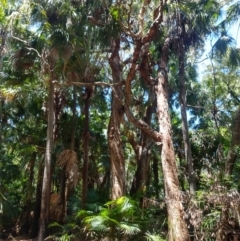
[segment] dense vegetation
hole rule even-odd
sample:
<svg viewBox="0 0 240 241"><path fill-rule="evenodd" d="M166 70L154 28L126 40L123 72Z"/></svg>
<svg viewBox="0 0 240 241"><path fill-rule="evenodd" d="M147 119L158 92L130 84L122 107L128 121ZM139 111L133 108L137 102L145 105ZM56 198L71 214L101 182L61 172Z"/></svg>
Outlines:
<svg viewBox="0 0 240 241"><path fill-rule="evenodd" d="M240 2L205 0L188 1L143 0L139 1L81 0L34 0L0 0L0 197L0 238L11 240L17 239L56 240L157 240L181 241L216 240L221 241L240 240L240 165L239 161L240 145L240 52L233 37L229 35L229 29L239 23L240 13ZM211 45L205 55L204 48L207 42Z"/></svg>

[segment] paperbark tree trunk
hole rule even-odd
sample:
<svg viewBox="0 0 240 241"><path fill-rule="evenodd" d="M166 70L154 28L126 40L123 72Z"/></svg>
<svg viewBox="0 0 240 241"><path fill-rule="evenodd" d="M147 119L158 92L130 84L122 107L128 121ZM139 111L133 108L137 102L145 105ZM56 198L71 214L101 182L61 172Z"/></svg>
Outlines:
<svg viewBox="0 0 240 241"><path fill-rule="evenodd" d="M48 95L48 118L47 137L46 148L44 164L44 169L43 180L42 189L41 204L41 208L39 226L38 241L43 241L47 234L47 228L49 220L50 197L51 183L51 162L52 156L53 142L53 138L54 116L54 85L52 82L53 78L53 74L52 72L49 80Z"/></svg>
<svg viewBox="0 0 240 241"><path fill-rule="evenodd" d="M110 120L108 128L108 143L110 156L111 170L111 199L114 200L124 195L125 183L125 164L122 143L120 130L120 126L123 119L124 109L121 103L122 97L122 93L121 86L117 85L113 86L112 100L111 113ZM120 39L115 39L112 45L112 53L109 59L109 63L112 71L113 84L118 83L123 80L122 72L122 68L120 62L119 50L120 46Z"/></svg>
<svg viewBox="0 0 240 241"><path fill-rule="evenodd" d="M182 39L181 40L179 50L179 82L180 80L179 87L179 97L181 110L182 124L182 131L184 147L185 154L185 158L187 162L188 172L188 174L189 190L191 194L195 194L196 190L196 180L193 165L192 155L191 146L189 138L189 134L187 117L186 104L186 94L185 73L185 54L184 43Z"/></svg>
<svg viewBox="0 0 240 241"><path fill-rule="evenodd" d="M164 180L165 193L165 197L168 215L168 241L188 241L190 240L186 223L184 219L184 212L182 202L182 197L178 177L178 173L172 139L172 130L170 117L169 113L168 96L168 81L167 74L168 52L170 39L167 39L164 44L162 50L162 54L159 67L158 79L155 90L156 94L157 102L157 114L159 123L159 127L162 138L162 144L161 157Z"/></svg>

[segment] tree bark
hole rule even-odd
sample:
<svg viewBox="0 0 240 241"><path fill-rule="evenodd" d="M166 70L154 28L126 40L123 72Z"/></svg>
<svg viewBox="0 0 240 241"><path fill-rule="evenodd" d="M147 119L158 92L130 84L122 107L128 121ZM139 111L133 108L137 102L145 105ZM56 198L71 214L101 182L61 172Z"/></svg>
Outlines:
<svg viewBox="0 0 240 241"><path fill-rule="evenodd" d="M41 208L40 219L39 226L38 241L43 241L47 234L47 228L49 220L50 197L51 183L51 160L53 144L53 138L54 116L54 84L52 83L53 77L53 73L51 73L51 77L49 81L48 106L48 118L47 139L45 157L44 163L44 167L43 182L42 187Z"/></svg>
<svg viewBox="0 0 240 241"><path fill-rule="evenodd" d="M185 73L185 54L184 43L181 37L181 40L179 50L179 82L180 80L179 87L179 97L181 110L182 124L182 131L184 147L185 154L185 158L187 162L188 170L188 175L189 189L191 194L195 194L196 190L196 183L194 170L193 165L192 155L191 146L189 138L189 134L187 117L186 104L186 94Z"/></svg>
<svg viewBox="0 0 240 241"><path fill-rule="evenodd" d="M124 109L121 103L122 99L122 95L121 86L113 86L112 100L111 113L110 120L108 128L108 143L110 156L111 170L111 199L114 200L124 195L125 183L125 164L122 143L121 139L120 126L123 119ZM111 56L109 59L109 63L112 71L113 83L118 83L122 81L123 77L122 68L120 62L119 50L120 46L120 39L116 39L114 42L112 47L113 49Z"/></svg>
<svg viewBox="0 0 240 241"><path fill-rule="evenodd" d="M172 139L172 130L170 117L169 113L168 98L168 81L167 74L168 52L170 39L166 39L162 49L162 54L159 67L158 80L155 89L157 101L157 114L159 123L159 127L162 138L162 146L161 157L164 180L165 192L165 197L168 215L168 241L188 241L190 240L186 223L184 219L184 212L182 202L182 198L179 183L178 177L178 173Z"/></svg>
<svg viewBox="0 0 240 241"><path fill-rule="evenodd" d="M90 98L92 94L92 87L86 87L85 94L85 104L84 111L85 116L84 125L83 142L84 158L83 162L82 179L83 179L82 184L82 209L85 209L86 207L87 200L88 184L88 179L89 153L89 139L90 135L89 130L89 108Z"/></svg>

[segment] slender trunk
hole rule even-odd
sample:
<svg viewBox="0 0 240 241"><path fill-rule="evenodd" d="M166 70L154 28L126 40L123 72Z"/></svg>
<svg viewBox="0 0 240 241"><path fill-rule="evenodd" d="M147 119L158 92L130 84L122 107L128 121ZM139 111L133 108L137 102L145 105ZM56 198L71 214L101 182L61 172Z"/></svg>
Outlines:
<svg viewBox="0 0 240 241"><path fill-rule="evenodd" d="M112 96L112 100L111 113L110 120L108 128L108 143L110 156L111 168L111 199L114 200L124 195L125 181L125 164L122 144L120 132L120 125L123 118L124 109L121 103L122 95L121 86L115 85L113 91ZM123 80L122 73L122 68L120 62L119 50L120 46L120 39L116 39L113 45L113 51L109 61L110 66L112 71L113 83L118 83Z"/></svg>
<svg viewBox="0 0 240 241"><path fill-rule="evenodd" d="M61 170L61 174L60 189L60 205L62 206L62 210L63 218L67 215L67 211L66 198L66 184L67 180L66 167L65 167Z"/></svg>
<svg viewBox="0 0 240 241"><path fill-rule="evenodd" d="M90 135L89 130L89 104L92 91L92 88L90 87L86 87L85 94L85 108L84 106L85 112L84 110L85 118L84 125L83 142L84 158L83 163L82 180L83 178L82 185L82 208L83 210L86 206L87 199L88 183L88 173L89 157L89 153L88 155L89 149L89 139Z"/></svg>
<svg viewBox="0 0 240 241"><path fill-rule="evenodd" d="M62 209L63 219L67 216L67 205L68 189L67 187L68 183L66 169L66 165L61 171L60 191L60 197ZM76 123L76 103L77 99L76 90L76 86L73 86L73 96L72 111L73 117L72 115L71 127L72 127L71 131L71 135L70 150L74 151L75 145L75 141Z"/></svg>
<svg viewBox="0 0 240 241"><path fill-rule="evenodd" d="M155 195L158 200L159 196L159 171L158 162L158 158L155 156L153 159L153 167L152 165L154 179Z"/></svg>
<svg viewBox="0 0 240 241"><path fill-rule="evenodd" d="M34 210L34 214L32 226L32 232L31 236L34 237L38 236L37 235L38 230L39 222L41 207L41 192L42 188L43 172L44 169L43 160L40 160L38 171L37 183L36 192L36 198Z"/></svg>
<svg viewBox="0 0 240 241"><path fill-rule="evenodd" d="M33 183L34 173L34 169L36 158L36 152L34 152L31 157L29 164L29 179L28 190L30 193L31 194L27 196L29 196L26 205L27 209L26 216L26 228L25 232L27 233L29 231L31 216L30 218L31 209L32 195Z"/></svg>
<svg viewBox="0 0 240 241"><path fill-rule="evenodd" d="M145 184L146 186L147 175L147 171L149 168L150 159L149 150L150 146L152 142L150 137L142 130L141 131L141 136L139 145L137 145L137 148L134 148L136 153L137 161L137 168L132 185L130 192L130 195L133 195L139 192L143 191ZM152 117L154 101L153 98L154 95L150 89L149 96L149 104L146 110L144 120L146 124L150 125L150 124Z"/></svg>
<svg viewBox="0 0 240 241"><path fill-rule="evenodd" d="M75 144L75 140L76 124L76 105L77 99L76 90L76 86L73 86L73 97L72 112L73 116L72 117L72 124L71 137L70 150L73 150L74 152Z"/></svg>
<svg viewBox="0 0 240 241"><path fill-rule="evenodd" d="M186 94L185 73L185 52L183 40L180 44L179 61L179 77L180 83L179 88L180 86L179 97L181 110L182 124L182 131L184 147L185 154L185 158L187 162L188 169L188 173L189 189L191 194L195 194L196 190L196 183L194 170L193 165L192 155L191 146L189 138L189 134L187 118L186 103Z"/></svg>
<svg viewBox="0 0 240 241"><path fill-rule="evenodd" d="M233 168L237 158L237 152L235 148L238 146L240 146L240 108L239 108L236 113L233 121L232 130L232 137L231 144L227 157L225 165L225 175L226 177L232 175L233 171Z"/></svg>
<svg viewBox="0 0 240 241"><path fill-rule="evenodd" d="M156 85L157 109L157 113L159 124L160 131L162 135L162 146L161 157L164 180L165 192L165 197L168 214L168 241L190 241L186 223L184 219L184 212L182 202L182 198L179 183L178 177L178 173L172 139L172 130L170 117L169 113L168 98L168 90L167 67L168 59L169 39L167 39L163 46L159 69L158 77L158 81Z"/></svg>
<svg viewBox="0 0 240 241"><path fill-rule="evenodd" d="M38 237L38 241L43 241L47 234L47 228L49 220L50 197L51 183L51 160L53 144L53 137L54 115L54 84L52 83L53 77L53 73L51 73L51 77L49 81L48 105L48 120L47 137L46 150L45 154L44 169L43 179L42 190L41 205L40 222Z"/></svg>

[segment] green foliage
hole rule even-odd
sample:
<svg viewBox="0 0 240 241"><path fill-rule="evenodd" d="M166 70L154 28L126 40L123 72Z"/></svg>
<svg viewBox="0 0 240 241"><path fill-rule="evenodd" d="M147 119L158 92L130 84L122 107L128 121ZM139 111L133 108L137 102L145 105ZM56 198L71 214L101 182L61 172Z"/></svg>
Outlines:
<svg viewBox="0 0 240 241"><path fill-rule="evenodd" d="M161 238L161 236L154 234L150 234L152 233L147 232L145 238L146 236L146 240L149 241L166 241L166 239Z"/></svg>
<svg viewBox="0 0 240 241"><path fill-rule="evenodd" d="M133 59L132 52L136 45L141 43L141 37L135 36L142 27L143 35L147 33L151 26L156 26L155 40L142 46L134 70L130 74L136 71L131 84L131 92L132 96L130 109L135 117L149 122L151 127L158 131L157 115L162 111L156 109L154 87L158 77L158 63L163 54L160 50L166 38L170 38L168 67L169 95L173 142L179 171L178 175L183 193L187 198L188 180L187 174L188 164L184 157L184 149L182 135L182 122L179 111L179 59L180 39L183 38L185 53L185 74L187 110L190 117L189 123L189 132L198 191L184 202L188 225L194 228L195 240L213 240L214 234L221 224L223 211L228 209L229 219L225 222L236 220L232 204L237 204L237 194L230 192L232 188L240 190L239 177L239 146L233 147L237 157L232 175L225 177L225 164L232 141L231 122L240 102L239 65L240 59L239 50L235 48L235 42L226 29L227 24L234 22L239 18L239 1L229 7L226 20L217 25L220 8L219 2L211 0L167 2L162 16L163 21L159 27L154 20L159 1L123 1L119 4L114 1L13 1L0 0L0 21L2 33L0 37L0 133L0 230L7 230L16 225L17 220L29 222L29 231L34 206L37 201L37 185L41 177L41 172L37 173L44 157L46 140L47 114L46 98L49 78L53 77L55 85L54 108L55 120L54 129L56 133L51 166L51 189L59 193L63 184L64 175L60 176L61 169L56 168L56 154L69 147L74 136L73 149L77 152L79 169L82 168L84 136L84 110L86 83L105 82L101 87L96 86L90 99L89 120L89 144L88 197L87 210L80 210L82 178L80 173L77 187L67 198L67 217L59 224L55 222L48 226L52 235L47 238L63 241L68 241L74 238L81 240L100 240L106 238L113 240L140 240L163 241L167 234L167 213L165 202L156 199L164 199L164 174L160 167L161 163L159 152L161 148L131 123L124 116L120 128L125 164L125 190L127 196L132 186L142 146L146 145L150 164L144 171L147 176L143 188L139 193L155 202L143 209L137 196L131 199L125 196L108 202L111 190L111 170L108 137L108 129L112 98L118 87L123 98L116 96L123 105L121 111L125 111L125 85L110 85L113 76L109 64L109 57L113 56L114 67L122 73L123 81L127 78ZM209 34L219 36L212 49L212 64L207 67L203 76L198 74L195 61L202 56L204 41ZM151 80L148 84L141 75L141 68L145 68ZM119 66L116 62L117 48L113 43L115 38L119 39ZM31 157L35 152L36 158L33 169L30 168ZM149 106L153 112L150 119L145 118ZM237 226L232 226L232 231L237 231ZM54 62L53 68L49 68L50 62ZM130 132L134 145L130 144Z"/></svg>
<svg viewBox="0 0 240 241"><path fill-rule="evenodd" d="M137 212L138 212L136 204L131 200L126 197L122 197L113 201L107 202L104 207L100 208L100 212L94 215L93 216L93 212L87 211L81 211L77 214L76 218L83 218L83 222L85 227L87 231L92 232L94 236L98 237L102 236L103 237L105 236L111 238L113 241L116 237L119 241L120 239L126 236L132 236L140 232L139 225L137 222Z"/></svg>
<svg viewBox="0 0 240 241"><path fill-rule="evenodd" d="M54 235L51 235L46 238L46 240L51 240L64 241L68 241L72 240L72 238L76 237L71 233L78 227L73 223L69 223L65 225L61 225L55 222L48 225L48 227L49 229L54 228L54 229L58 229L60 231L55 232Z"/></svg>

